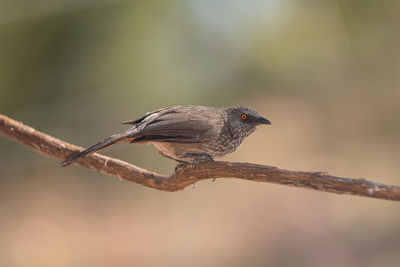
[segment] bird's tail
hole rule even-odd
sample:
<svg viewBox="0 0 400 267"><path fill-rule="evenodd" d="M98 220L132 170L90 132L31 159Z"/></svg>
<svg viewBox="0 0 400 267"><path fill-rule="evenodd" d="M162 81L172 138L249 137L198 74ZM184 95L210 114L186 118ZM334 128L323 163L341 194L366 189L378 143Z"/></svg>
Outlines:
<svg viewBox="0 0 400 267"><path fill-rule="evenodd" d="M133 134L137 130L133 127L124 132L117 134L115 134L92 146L87 149L82 151L67 159L61 162L62 166L67 166L74 162L80 158L86 155L102 149L111 145L119 141L128 137Z"/></svg>

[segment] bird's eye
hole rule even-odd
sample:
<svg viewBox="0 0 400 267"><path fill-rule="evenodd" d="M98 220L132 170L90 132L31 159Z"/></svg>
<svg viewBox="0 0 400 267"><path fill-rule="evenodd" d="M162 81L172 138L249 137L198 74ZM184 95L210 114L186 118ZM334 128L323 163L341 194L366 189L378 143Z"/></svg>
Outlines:
<svg viewBox="0 0 400 267"><path fill-rule="evenodd" d="M247 115L246 114L242 114L241 117L242 120L246 120L247 119Z"/></svg>

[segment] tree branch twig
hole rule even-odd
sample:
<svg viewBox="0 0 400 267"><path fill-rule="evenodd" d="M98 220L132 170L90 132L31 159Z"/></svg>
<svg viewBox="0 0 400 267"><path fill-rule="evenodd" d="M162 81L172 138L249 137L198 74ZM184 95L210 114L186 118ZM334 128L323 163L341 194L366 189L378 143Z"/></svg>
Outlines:
<svg viewBox="0 0 400 267"><path fill-rule="evenodd" d="M228 162L217 161L200 163L194 168L190 167L184 168L177 173L167 176L161 175L135 166L120 160L94 153L80 159L75 163L98 172L108 174L156 189L170 192L181 190L187 186L201 180L211 178L236 178L260 182L266 182L341 194L349 194L382 199L400 201L400 186L387 185L362 179L342 178L319 172L309 172L291 171L269 166L246 163ZM6 116L0 114L0 134L4 137L29 147L44 156L57 158L63 160L84 149L38 131Z"/></svg>

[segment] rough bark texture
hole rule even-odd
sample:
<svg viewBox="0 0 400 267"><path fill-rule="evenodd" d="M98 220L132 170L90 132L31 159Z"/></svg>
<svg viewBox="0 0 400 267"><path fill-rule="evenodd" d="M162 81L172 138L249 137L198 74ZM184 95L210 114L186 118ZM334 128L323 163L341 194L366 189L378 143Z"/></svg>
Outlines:
<svg viewBox="0 0 400 267"><path fill-rule="evenodd" d="M321 191L342 194L349 194L383 199L400 201L400 186L387 185L361 179L341 178L318 172L310 172L290 171L274 167L247 163L225 162L220 161L199 163L196 167L188 166L169 176L161 175L135 166L120 160L94 153L78 160L75 164L91 169L95 171L112 175L159 190L168 191L175 191L182 190L187 186L201 180L211 178L236 178L260 182L267 182L311 189ZM0 134L9 139L15 141L31 148L43 156L53 157L63 160L82 150L83 148L73 145L38 131L17 121L0 114Z"/></svg>

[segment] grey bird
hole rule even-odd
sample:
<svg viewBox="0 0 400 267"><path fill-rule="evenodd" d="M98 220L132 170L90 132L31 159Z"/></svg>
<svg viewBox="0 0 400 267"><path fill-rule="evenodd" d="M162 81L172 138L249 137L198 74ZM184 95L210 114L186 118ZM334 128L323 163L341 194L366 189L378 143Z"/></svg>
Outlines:
<svg viewBox="0 0 400 267"><path fill-rule="evenodd" d="M219 158L233 152L240 147L245 138L255 131L256 127L261 124L271 124L271 122L261 116L255 111L243 106L235 107L222 107L222 108L202 106L176 106L156 110L134 120L123 122L123 124L132 124L134 126L121 133L115 134L62 162L63 166L67 166L80 158L118 142L127 142L137 144L144 144L151 143L156 147L161 155L174 160L182 164L190 163L195 164L202 161L213 161L214 158Z"/></svg>

